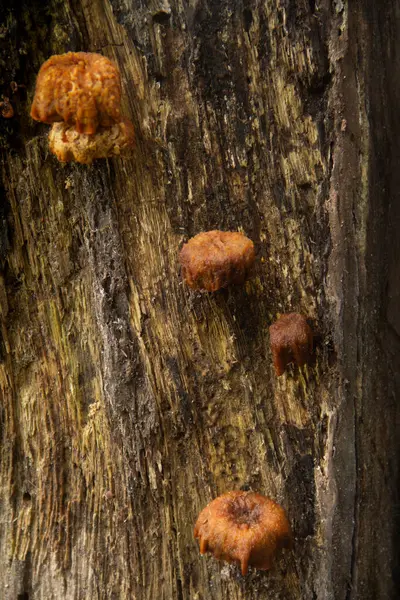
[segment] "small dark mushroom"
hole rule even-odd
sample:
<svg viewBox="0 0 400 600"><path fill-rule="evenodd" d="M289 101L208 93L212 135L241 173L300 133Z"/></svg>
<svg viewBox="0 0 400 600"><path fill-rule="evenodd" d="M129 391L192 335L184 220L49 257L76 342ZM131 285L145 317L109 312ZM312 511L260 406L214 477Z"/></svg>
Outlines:
<svg viewBox="0 0 400 600"><path fill-rule="evenodd" d="M14 115L14 110L8 98L4 97L3 99L4 100L0 102L0 113L3 118L12 118Z"/></svg>
<svg viewBox="0 0 400 600"><path fill-rule="evenodd" d="M294 363L298 366L302 366L309 362L313 347L313 333L304 316L297 313L284 314L268 328L270 332L270 343L274 365L277 376L281 376L289 363Z"/></svg>

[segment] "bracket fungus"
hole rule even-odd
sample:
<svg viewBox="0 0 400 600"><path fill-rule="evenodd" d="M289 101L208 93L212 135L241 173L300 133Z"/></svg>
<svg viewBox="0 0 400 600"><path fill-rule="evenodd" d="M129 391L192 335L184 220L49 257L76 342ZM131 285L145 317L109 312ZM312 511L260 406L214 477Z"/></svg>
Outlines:
<svg viewBox="0 0 400 600"><path fill-rule="evenodd" d="M78 162L89 164L95 159L119 155L128 155L134 143L134 132L132 123L121 117L120 107L121 99L121 81L118 67L109 59L96 53L71 52L61 55L54 55L41 66L37 79L34 98L31 109L31 118L52 125L50 136L50 150L63 162L74 160Z"/></svg>
<svg viewBox="0 0 400 600"><path fill-rule="evenodd" d="M271 499L255 492L233 491L224 494L211 501L199 514L194 530L194 536L200 540L200 554L211 552L217 559L240 563L242 575L246 575L249 565L261 570L269 570L282 548L292 548L292 534L290 525L284 509Z"/></svg>
<svg viewBox="0 0 400 600"><path fill-rule="evenodd" d="M253 242L240 232L227 232L214 230L200 233L192 238L182 247L179 257L182 268L182 275L188 286L195 290L205 290L212 293L231 284L239 284L245 281L255 260L255 252Z"/></svg>
<svg viewBox="0 0 400 600"><path fill-rule="evenodd" d="M297 313L288 313L282 315L277 321L270 326L270 343L275 370L278 377L283 374L288 364L293 362L298 366L302 366L308 362L313 348L313 333L304 316Z"/></svg>

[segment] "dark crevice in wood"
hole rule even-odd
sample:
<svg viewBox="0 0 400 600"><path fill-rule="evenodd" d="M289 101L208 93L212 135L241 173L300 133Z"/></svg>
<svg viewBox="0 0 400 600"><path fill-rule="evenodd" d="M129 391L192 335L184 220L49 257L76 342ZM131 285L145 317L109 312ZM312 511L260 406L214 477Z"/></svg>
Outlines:
<svg viewBox="0 0 400 600"><path fill-rule="evenodd" d="M153 22L161 25L165 25L166 24L170 21L171 17L171 13L167 11L164 11L160 10L152 15L152 18Z"/></svg>

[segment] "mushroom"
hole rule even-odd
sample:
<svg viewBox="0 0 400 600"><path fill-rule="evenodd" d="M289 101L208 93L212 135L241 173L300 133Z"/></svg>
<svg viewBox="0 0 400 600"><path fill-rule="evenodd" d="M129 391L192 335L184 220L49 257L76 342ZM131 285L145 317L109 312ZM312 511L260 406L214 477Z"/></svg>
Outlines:
<svg viewBox="0 0 400 600"><path fill-rule="evenodd" d="M313 333L304 316L297 313L288 313L280 316L278 320L270 326L270 343L275 370L278 377L283 374L288 364L293 362L298 366L302 366L308 362L313 348Z"/></svg>
<svg viewBox="0 0 400 600"><path fill-rule="evenodd" d="M121 93L121 82L118 67L109 59L96 53L70 52L62 55L54 55L42 65L37 78L35 93L31 109L31 115L33 119L53 125L50 135L50 150L62 161L75 160L82 163L91 163L94 159L129 153L134 143L133 125L126 119L122 119L120 111Z"/></svg>
<svg viewBox="0 0 400 600"><path fill-rule="evenodd" d="M199 514L194 530L194 536L200 540L200 554L211 552L215 558L229 562L236 562L240 564L242 575L247 575L248 565L263 570L269 570L272 566L275 558L279 555L282 548L292 548L292 534L290 525L284 509L271 499L255 492L235 491L230 491L218 497L209 503Z"/></svg>
<svg viewBox="0 0 400 600"><path fill-rule="evenodd" d="M132 123L127 119L113 125L109 128L99 128L97 132L93 135L83 134L79 134L74 127L64 123L55 123L52 128L49 135L49 147L52 153L62 162L74 161L85 164L90 164L95 159L122 155L129 150L134 142L134 131Z"/></svg>
<svg viewBox="0 0 400 600"><path fill-rule="evenodd" d="M188 286L196 290L204 290L212 292L232 284L238 284L244 282L247 277L255 259L254 243L240 232L227 232L214 230L200 233L192 238L182 247L179 257L182 268L182 275Z"/></svg>
<svg viewBox="0 0 400 600"><path fill-rule="evenodd" d="M14 115L14 110L12 105L7 97L3 97L3 101L0 102L0 113L3 118L12 118Z"/></svg>

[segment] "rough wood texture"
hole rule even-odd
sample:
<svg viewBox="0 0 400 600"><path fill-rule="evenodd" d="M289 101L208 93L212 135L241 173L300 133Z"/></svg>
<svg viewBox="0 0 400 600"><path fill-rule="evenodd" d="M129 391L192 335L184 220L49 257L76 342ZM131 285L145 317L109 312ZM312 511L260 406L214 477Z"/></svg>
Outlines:
<svg viewBox="0 0 400 600"><path fill-rule="evenodd" d="M4 600L132 600L351 600L399 598L399 457L400 277L399 60L399 2L320 0L207 0L189 1L65 0L7 2L0 7L0 87L13 103L16 117L0 121L2 192L0 208L0 359L0 589ZM134 120L138 145L132 161L101 161L90 167L59 164L47 149L48 126L32 123L29 113L37 70L51 54L69 51L98 51L118 62L123 78L125 115ZM244 579L237 568L200 556L192 533L197 514L216 494L242 487L273 496L287 509L295 534L295 548L269 573L253 571ZM204 229L240 229L255 242L258 259L255 277L245 286L208 295L193 293L181 284L177 256L182 242ZM275 378L269 348L268 327L280 312L307 313L320 337L313 366ZM27 86L10 95L10 81Z"/></svg>

